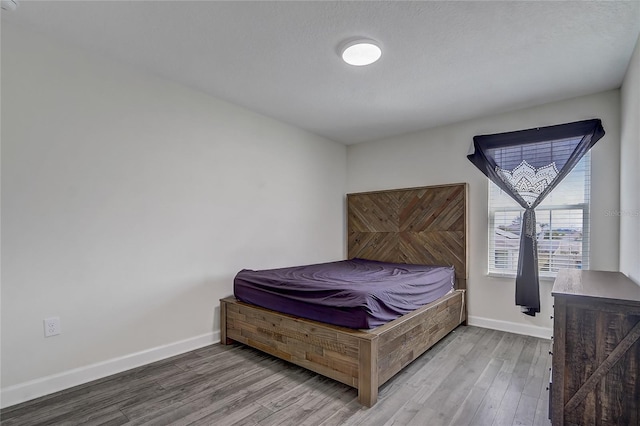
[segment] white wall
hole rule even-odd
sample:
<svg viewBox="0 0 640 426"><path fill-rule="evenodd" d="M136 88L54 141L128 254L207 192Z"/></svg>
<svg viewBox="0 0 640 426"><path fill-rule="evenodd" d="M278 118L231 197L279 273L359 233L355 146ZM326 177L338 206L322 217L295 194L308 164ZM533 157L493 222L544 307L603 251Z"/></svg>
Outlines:
<svg viewBox="0 0 640 426"><path fill-rule="evenodd" d="M550 317L552 310L551 281L541 281L541 313L534 318L524 315L514 303L514 279L487 277L487 249L488 229L487 201L488 179L467 160L466 155L474 135L495 133L601 117L606 134L592 150L591 269L618 270L619 230L619 217L605 215L605 211L615 209L619 204L619 181L620 147L619 119L620 99L618 89L594 95L432 129L417 133L348 147L347 171L349 192L408 187L458 182L468 182L470 186L470 276L468 282L468 292L470 323L547 337L552 324Z"/></svg>
<svg viewBox="0 0 640 426"><path fill-rule="evenodd" d="M639 38L629 65L621 90L621 101L622 105L621 118L621 150L620 185L621 196L620 201L620 271L626 274L637 283L640 284L640 38Z"/></svg>
<svg viewBox="0 0 640 426"><path fill-rule="evenodd" d="M344 258L344 197L346 181L346 147L188 89L109 61L97 58L2 22L2 385L5 398L24 399L45 388L46 377L192 338L197 342L214 341L219 330L218 299L232 294L232 280L238 269L274 267ZM63 334L44 339L43 318L60 316Z"/></svg>

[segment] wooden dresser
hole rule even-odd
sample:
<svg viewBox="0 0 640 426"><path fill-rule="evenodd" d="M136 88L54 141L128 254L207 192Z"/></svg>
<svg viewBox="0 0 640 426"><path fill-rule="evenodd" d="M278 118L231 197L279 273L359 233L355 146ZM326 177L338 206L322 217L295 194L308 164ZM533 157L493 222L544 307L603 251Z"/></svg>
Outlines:
<svg viewBox="0 0 640 426"><path fill-rule="evenodd" d="M558 274L553 287L554 305L554 336L552 356L552 379L550 401L551 418L553 426L566 425L640 425L640 287L620 272L562 270Z"/></svg>

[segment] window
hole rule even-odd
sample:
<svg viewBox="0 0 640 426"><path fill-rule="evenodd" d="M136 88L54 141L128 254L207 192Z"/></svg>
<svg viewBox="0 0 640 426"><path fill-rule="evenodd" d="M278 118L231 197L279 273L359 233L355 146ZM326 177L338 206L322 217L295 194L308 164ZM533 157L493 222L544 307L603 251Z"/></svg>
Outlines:
<svg viewBox="0 0 640 426"><path fill-rule="evenodd" d="M536 229L538 248L538 265L540 277L554 278L559 269L567 268L578 269L589 269L589 211L590 189L590 153L587 153L567 176L545 199L536 209ZM506 193L493 183L489 181L489 275L515 276L517 269L523 209Z"/></svg>

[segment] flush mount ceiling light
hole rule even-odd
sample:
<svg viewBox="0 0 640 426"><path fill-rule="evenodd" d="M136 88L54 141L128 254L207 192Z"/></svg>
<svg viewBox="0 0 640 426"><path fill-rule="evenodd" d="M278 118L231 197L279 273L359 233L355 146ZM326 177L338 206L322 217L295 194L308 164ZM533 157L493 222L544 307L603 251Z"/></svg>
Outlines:
<svg viewBox="0 0 640 426"><path fill-rule="evenodd" d="M340 52L342 59L348 64L356 66L363 66L371 64L375 62L380 58L382 53L380 48L375 41L368 39L356 39L344 43L341 45Z"/></svg>

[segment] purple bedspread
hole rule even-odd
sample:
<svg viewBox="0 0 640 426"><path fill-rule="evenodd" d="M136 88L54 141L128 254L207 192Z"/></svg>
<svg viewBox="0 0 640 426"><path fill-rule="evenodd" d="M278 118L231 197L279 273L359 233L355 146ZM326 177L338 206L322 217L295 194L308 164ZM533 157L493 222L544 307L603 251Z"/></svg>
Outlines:
<svg viewBox="0 0 640 426"><path fill-rule="evenodd" d="M241 270L234 279L234 294L238 300L288 314L350 328L367 329L384 324L440 298L452 290L454 285L454 267L397 264L359 259L268 270Z"/></svg>

